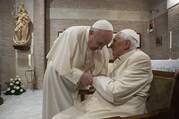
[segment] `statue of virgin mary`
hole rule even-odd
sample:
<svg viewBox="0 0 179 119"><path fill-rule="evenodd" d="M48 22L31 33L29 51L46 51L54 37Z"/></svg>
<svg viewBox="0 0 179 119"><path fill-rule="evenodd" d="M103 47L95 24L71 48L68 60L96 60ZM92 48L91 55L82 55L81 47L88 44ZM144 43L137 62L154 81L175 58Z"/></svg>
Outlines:
<svg viewBox="0 0 179 119"><path fill-rule="evenodd" d="M32 23L30 17L29 18L28 13L24 7L23 3L22 5L21 3L18 10L18 15L15 17L16 21L16 25L14 31L14 35L13 39L14 43L14 48L19 49L29 49L30 47L31 42L32 28Z"/></svg>

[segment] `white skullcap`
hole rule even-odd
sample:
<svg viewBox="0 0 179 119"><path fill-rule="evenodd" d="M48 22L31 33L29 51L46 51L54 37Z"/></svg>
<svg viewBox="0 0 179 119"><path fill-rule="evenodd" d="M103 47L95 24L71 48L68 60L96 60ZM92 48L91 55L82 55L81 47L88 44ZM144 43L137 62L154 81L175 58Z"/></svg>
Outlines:
<svg viewBox="0 0 179 119"><path fill-rule="evenodd" d="M139 36L134 30L130 29L125 29L120 31L121 33L125 33L125 34L130 36L134 38L138 43L139 41Z"/></svg>
<svg viewBox="0 0 179 119"><path fill-rule="evenodd" d="M102 30L106 30L113 31L113 27L111 23L109 21L105 20L99 20L97 21L93 24L92 28L94 28Z"/></svg>

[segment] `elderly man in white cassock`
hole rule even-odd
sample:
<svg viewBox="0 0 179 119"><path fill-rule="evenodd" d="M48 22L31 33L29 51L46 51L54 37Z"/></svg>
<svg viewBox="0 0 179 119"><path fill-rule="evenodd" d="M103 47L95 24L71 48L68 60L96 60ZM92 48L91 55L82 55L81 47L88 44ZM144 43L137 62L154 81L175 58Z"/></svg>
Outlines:
<svg viewBox="0 0 179 119"><path fill-rule="evenodd" d="M136 48L138 40L139 42L139 37L135 31L131 29L125 29L119 32L118 32L113 41L112 46L113 56L114 60L113 68L111 72L109 77L103 76L98 76L93 78L93 84L96 89L96 91L93 95L89 97L84 101L75 105L68 109L54 116L53 119L101 119L109 117L118 116L125 117L139 114L143 114L146 110L145 102L149 94L150 84L152 80L153 76L151 68L151 64L149 56L140 50Z"/></svg>
<svg viewBox="0 0 179 119"><path fill-rule="evenodd" d="M100 20L95 22L92 27L88 26L73 26L65 30L62 35L60 35L54 43L50 51L47 56L48 62L46 71L44 76L43 93L43 106L42 119L50 119L56 114L70 107L78 102L77 89L80 87L84 87L92 84L93 79L92 75L102 75L100 74L107 75L107 67L109 59L109 54L106 46L112 39L113 31L113 27L111 23L106 20Z"/></svg>

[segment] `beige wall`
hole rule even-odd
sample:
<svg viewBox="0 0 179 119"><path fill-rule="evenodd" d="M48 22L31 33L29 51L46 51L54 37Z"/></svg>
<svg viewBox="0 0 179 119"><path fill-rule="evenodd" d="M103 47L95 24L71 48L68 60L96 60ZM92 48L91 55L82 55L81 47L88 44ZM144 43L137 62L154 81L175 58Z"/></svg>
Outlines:
<svg viewBox="0 0 179 119"><path fill-rule="evenodd" d="M179 4L173 7L168 10L168 31L171 31L172 33L172 53L171 57L175 59L178 58L179 58Z"/></svg>
<svg viewBox="0 0 179 119"><path fill-rule="evenodd" d="M150 21L153 25L153 31L149 33L150 47L151 51L151 55L152 59L168 59L169 57L169 47L168 30L168 18L167 5L167 1L165 0L152 0L151 3L151 7L150 11L151 13L151 17ZM160 43L156 43L159 41L160 41Z"/></svg>
<svg viewBox="0 0 179 119"><path fill-rule="evenodd" d="M174 59L178 59L179 57L179 39L178 41L179 35L178 36L179 32L179 5L177 5L167 10L167 0L152 0L151 9L155 11L152 14L153 17L152 17L155 24L154 28L154 32L150 33L151 48L151 57L154 59L167 59L171 58ZM172 32L172 48L170 53L170 39L169 32ZM158 46L156 42L157 38L162 38L162 44ZM168 1L172 2L170 0Z"/></svg>
<svg viewBox="0 0 179 119"><path fill-rule="evenodd" d="M110 21L113 25L114 27L114 31L119 31L122 29L126 28L130 28L134 29L138 32L141 33L142 43L142 47L141 49L150 54L149 35L147 32L148 22L151 16L149 11L150 7L149 1L143 0L116 0L90 0L92 1L86 0L67 0L69 1L63 0L48 0L49 4L50 4L47 9L48 9L49 14L47 20L47 26L50 28L46 30L48 35L46 39L50 39L49 44L49 46L52 46L54 40L56 39L58 31L63 30L73 25L92 25L96 20L101 19L106 19Z"/></svg>
<svg viewBox="0 0 179 119"><path fill-rule="evenodd" d="M0 34L0 83L2 84L2 88L5 89L6 86L3 84L6 82L12 77L14 77L15 71L15 52L13 46L13 39L12 41L13 34L13 30L14 24L13 19L11 13L13 9L14 0L0 0Z"/></svg>

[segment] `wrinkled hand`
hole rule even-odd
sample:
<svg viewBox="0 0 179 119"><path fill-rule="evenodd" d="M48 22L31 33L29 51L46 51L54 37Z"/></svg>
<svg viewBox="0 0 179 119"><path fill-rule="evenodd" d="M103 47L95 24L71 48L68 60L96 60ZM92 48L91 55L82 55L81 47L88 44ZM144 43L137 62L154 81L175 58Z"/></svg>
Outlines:
<svg viewBox="0 0 179 119"><path fill-rule="evenodd" d="M80 83L84 86L92 85L93 81L93 77L91 73L87 72L84 72L81 77L80 79Z"/></svg>

